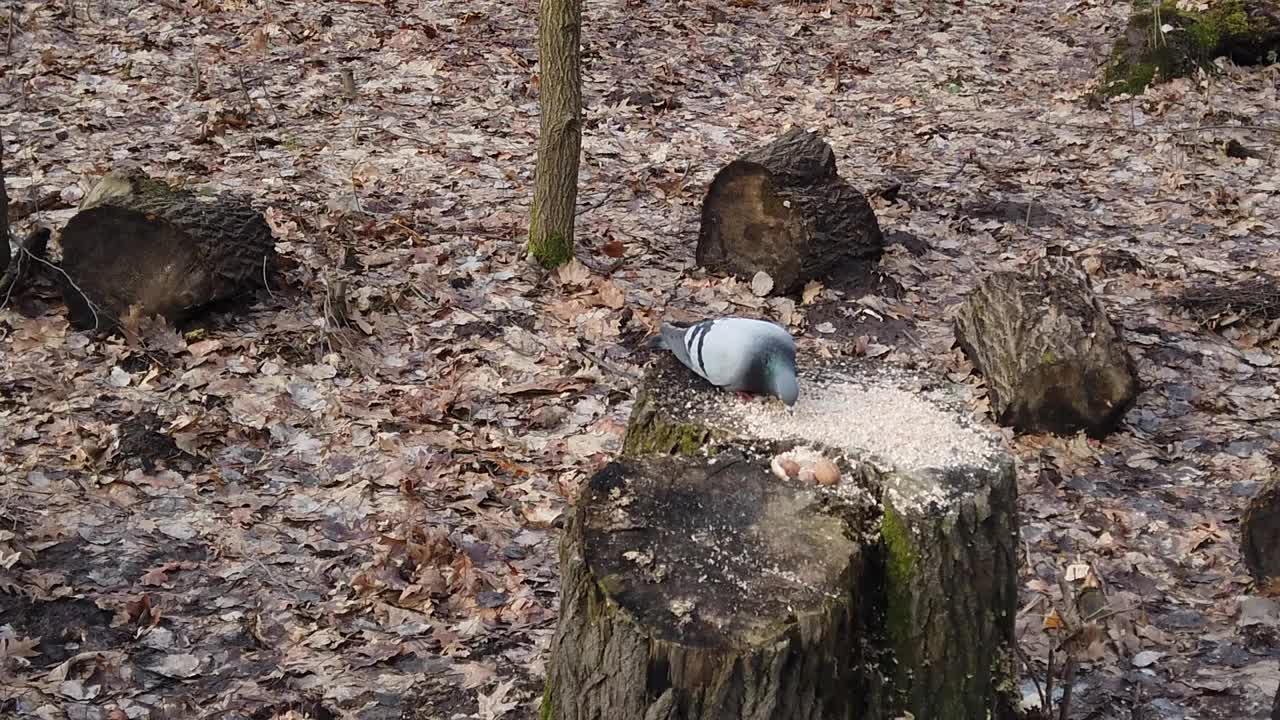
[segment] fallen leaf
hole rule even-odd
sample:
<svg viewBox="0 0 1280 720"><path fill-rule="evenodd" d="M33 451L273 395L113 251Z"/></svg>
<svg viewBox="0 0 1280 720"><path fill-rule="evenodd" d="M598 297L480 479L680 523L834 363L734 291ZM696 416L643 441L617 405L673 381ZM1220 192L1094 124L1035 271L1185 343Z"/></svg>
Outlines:
<svg viewBox="0 0 1280 720"><path fill-rule="evenodd" d="M620 240L613 240L606 243L602 246L602 251L609 257L617 259L623 257L625 254L625 246Z"/></svg>
<svg viewBox="0 0 1280 720"><path fill-rule="evenodd" d="M497 720L520 704L515 700L507 701L506 697L516 684L514 679L499 683L492 693L487 695L483 693L478 693L478 712L484 720Z"/></svg>
<svg viewBox="0 0 1280 720"><path fill-rule="evenodd" d="M1143 651L1135 655L1132 661L1133 666L1139 668L1147 667L1157 662L1164 654L1156 651Z"/></svg>
<svg viewBox="0 0 1280 720"><path fill-rule="evenodd" d="M811 280L803 287L801 305L810 305L819 297L824 289L823 284L817 280Z"/></svg>
<svg viewBox="0 0 1280 720"><path fill-rule="evenodd" d="M187 653L167 655L161 662L147 668L166 677L181 679L195 677L199 672L201 660L194 655Z"/></svg>
<svg viewBox="0 0 1280 720"><path fill-rule="evenodd" d="M460 663L455 667L463 677L463 688L472 689L486 685L496 676L496 668L492 664L477 662Z"/></svg>

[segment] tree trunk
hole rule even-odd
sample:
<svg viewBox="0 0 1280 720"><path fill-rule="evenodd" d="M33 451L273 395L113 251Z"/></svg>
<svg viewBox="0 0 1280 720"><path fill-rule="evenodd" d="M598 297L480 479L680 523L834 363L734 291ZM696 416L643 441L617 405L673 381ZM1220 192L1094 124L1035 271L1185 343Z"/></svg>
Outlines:
<svg viewBox="0 0 1280 720"><path fill-rule="evenodd" d="M0 277L5 276L11 259L10 232L8 217L9 203L6 187L6 178L4 170L3 157L4 152L2 139L0 142L0 208L3 212L3 216L0 216Z"/></svg>
<svg viewBox="0 0 1280 720"><path fill-rule="evenodd" d="M1099 438L1115 428L1139 391L1135 367L1122 338L1091 289L1087 275L1072 258L1045 257L1025 272L996 272L983 279L964 301L955 318L955 339L984 378L991 394L991 404L998 422L1024 432L1050 432L1068 434L1082 429Z"/></svg>
<svg viewBox="0 0 1280 720"><path fill-rule="evenodd" d="M1267 482L1249 502L1243 515L1241 531L1242 537L1241 550L1246 567L1258 586L1273 586L1280 591L1280 481L1271 480Z"/></svg>
<svg viewBox="0 0 1280 720"><path fill-rule="evenodd" d="M533 257L546 268L556 267L572 259L581 137L581 83L580 58L581 0L541 0L539 12L540 110L539 144L530 224L529 249Z"/></svg>
<svg viewBox="0 0 1280 720"><path fill-rule="evenodd" d="M1280 688L1279 686L1273 703L1270 720L1280 720Z"/></svg>
<svg viewBox="0 0 1280 720"><path fill-rule="evenodd" d="M714 273L728 273L750 282L758 271L766 273L773 280L772 293L783 294L799 291L807 281L826 277L836 271L868 272L883 252L883 237L873 211L865 197L837 175L834 150L816 134L797 128L729 164L716 175L704 199L696 262Z"/></svg>
<svg viewBox="0 0 1280 720"><path fill-rule="evenodd" d="M108 174L85 197L78 212L62 231L64 294L74 326L109 330L131 311L139 316L161 315L171 320L182 319L207 304L230 299L265 284L274 261L274 239L264 219L244 201L231 195L205 196L173 188L136 170Z"/></svg>
<svg viewBox="0 0 1280 720"><path fill-rule="evenodd" d="M841 480L830 488L777 479L769 471L772 460L804 439L768 440L748 435L715 411L722 396L664 353L647 373L626 432L624 458L594 477L575 505L574 515L562 544L562 601L541 717L557 720L610 717L674 720L724 720L781 718L887 720L911 712L918 718L1014 717L1007 683L1014 677L1013 648L1018 538L1013 463L993 445L985 461L953 466L945 459L911 470L851 449L814 446L838 465ZM874 387L884 382L871 366L835 364L803 370L802 381ZM931 397L943 391L934 379L919 378Z"/></svg>

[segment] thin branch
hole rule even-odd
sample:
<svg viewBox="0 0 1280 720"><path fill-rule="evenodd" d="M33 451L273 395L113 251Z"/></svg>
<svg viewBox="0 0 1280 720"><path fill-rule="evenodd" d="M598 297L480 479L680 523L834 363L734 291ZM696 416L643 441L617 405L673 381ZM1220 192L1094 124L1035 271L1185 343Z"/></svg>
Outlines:
<svg viewBox="0 0 1280 720"><path fill-rule="evenodd" d="M1074 682L1074 678L1078 664L1076 657L1070 657L1067 663L1062 686L1063 690L1063 696L1059 706L1059 720L1067 720L1068 716Z"/></svg>
<svg viewBox="0 0 1280 720"><path fill-rule="evenodd" d="M1276 134L1280 134L1280 127L1276 127L1255 125L1207 125L1173 129L1168 131L1176 134L1180 134L1204 131L1229 130L1234 130L1255 131Z"/></svg>

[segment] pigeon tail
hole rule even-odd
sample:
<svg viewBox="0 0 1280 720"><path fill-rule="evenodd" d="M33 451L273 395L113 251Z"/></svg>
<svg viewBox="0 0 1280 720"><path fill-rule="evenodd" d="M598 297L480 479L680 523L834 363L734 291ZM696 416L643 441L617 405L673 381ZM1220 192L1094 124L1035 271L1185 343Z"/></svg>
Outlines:
<svg viewBox="0 0 1280 720"><path fill-rule="evenodd" d="M674 323L662 322L659 339L662 345L675 354L682 364L691 369L696 369L690 358L689 352L686 341L687 326L683 327Z"/></svg>

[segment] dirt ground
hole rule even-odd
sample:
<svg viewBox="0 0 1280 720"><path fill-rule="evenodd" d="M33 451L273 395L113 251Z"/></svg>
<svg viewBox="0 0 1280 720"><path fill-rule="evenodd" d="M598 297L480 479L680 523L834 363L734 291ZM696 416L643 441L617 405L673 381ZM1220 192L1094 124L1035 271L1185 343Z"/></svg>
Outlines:
<svg viewBox="0 0 1280 720"><path fill-rule="evenodd" d="M59 228L96 176L125 161L177 183L247 194L272 224L286 269L246 312L218 312L178 332L155 324L124 338L74 333L50 280L0 301L0 715L39 718L534 718L557 608L556 530L576 486L618 450L650 334L660 319L748 313L789 323L802 356L859 347L883 362L916 361L972 386L981 412L983 387L952 343L951 311L984 272L1017 268L1048 252L1077 254L1131 344L1146 388L1120 430L1106 439L1009 437L1019 468L1025 561L1019 631L1031 677L1043 677L1051 640L1042 620L1090 569L1105 585L1115 622L1076 674L1071 718L1265 719L1280 676L1276 606L1251 587L1238 554L1239 511L1280 460L1280 358L1275 307L1238 302L1192 314L1177 299L1196 289L1280 274L1280 68L1223 67L1220 74L1170 82L1139 97L1093 102L1088 92L1128 6L1109 2L820 2L587 0L584 12L584 141L577 262L551 275L529 266L522 251L538 122L534 2L187 0L12 2L0 65L0 131L18 235L37 223ZM833 281L804 298L758 299L745 284L708 277L691 268L702 192L718 168L741 152L794 126L818 129L836 150L841 174L869 195L890 245L874 279ZM1255 157L1225 152L1232 139Z"/></svg>

